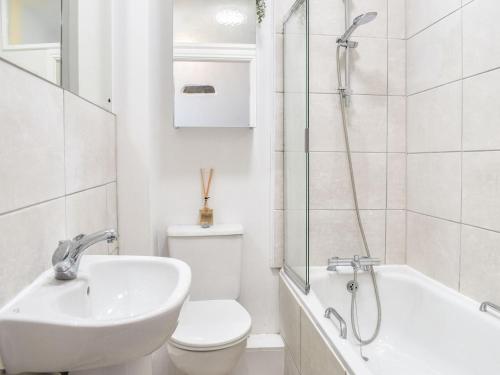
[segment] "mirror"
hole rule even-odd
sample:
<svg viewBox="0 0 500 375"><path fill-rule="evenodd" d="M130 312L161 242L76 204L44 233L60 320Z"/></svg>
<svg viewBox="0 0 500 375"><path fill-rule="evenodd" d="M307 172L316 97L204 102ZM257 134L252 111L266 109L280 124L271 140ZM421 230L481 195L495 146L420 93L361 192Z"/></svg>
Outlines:
<svg viewBox="0 0 500 375"><path fill-rule="evenodd" d="M106 109L111 110L111 0L0 0L0 57L32 73L66 89Z"/></svg>
<svg viewBox="0 0 500 375"><path fill-rule="evenodd" d="M256 0L174 0L174 39L173 43L174 96L174 125L179 128L186 127L255 127L255 104L256 15Z"/></svg>

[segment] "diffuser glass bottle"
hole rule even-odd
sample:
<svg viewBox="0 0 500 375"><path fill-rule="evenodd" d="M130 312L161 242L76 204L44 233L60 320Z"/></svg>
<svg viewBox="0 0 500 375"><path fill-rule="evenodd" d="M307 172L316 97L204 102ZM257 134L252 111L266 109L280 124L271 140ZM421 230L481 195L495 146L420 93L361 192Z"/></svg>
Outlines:
<svg viewBox="0 0 500 375"><path fill-rule="evenodd" d="M203 207L199 211L199 223L203 228L207 228L213 225L213 209L208 207L209 194L214 170L211 168L209 171L207 181L206 180L206 172L202 169L200 170L202 186L203 198Z"/></svg>

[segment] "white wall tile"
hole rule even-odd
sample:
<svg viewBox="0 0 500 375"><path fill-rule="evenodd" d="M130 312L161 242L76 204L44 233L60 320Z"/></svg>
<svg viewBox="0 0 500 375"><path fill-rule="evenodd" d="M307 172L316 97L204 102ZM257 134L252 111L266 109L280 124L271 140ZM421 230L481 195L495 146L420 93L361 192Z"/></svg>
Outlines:
<svg viewBox="0 0 500 375"><path fill-rule="evenodd" d="M351 64L351 84L353 93L360 94L387 95L387 39L357 37L353 39L359 42L358 48L351 50L350 66ZM336 69L331 60L328 69Z"/></svg>
<svg viewBox="0 0 500 375"><path fill-rule="evenodd" d="M463 150L485 150L500 149L500 127L497 125L500 118L500 105L498 105L498 89L500 86L500 70L496 70L491 72L478 75L468 79L464 80L463 105Z"/></svg>
<svg viewBox="0 0 500 375"><path fill-rule="evenodd" d="M411 96L407 97L407 110L408 152L449 151L457 151L461 150L461 139L462 133L461 129L462 117L462 82L456 82Z"/></svg>
<svg viewBox="0 0 500 375"><path fill-rule="evenodd" d="M387 33L388 11L387 0L357 0L351 2L351 21L357 16L361 14L373 11L376 11L378 14L375 20L363 25L357 29L353 35L356 36L368 37L385 38L387 37Z"/></svg>
<svg viewBox="0 0 500 375"><path fill-rule="evenodd" d="M275 11L274 17L275 15L275 32L280 33L284 32L283 31L283 24L284 18L288 13L290 9L293 5L294 4L294 0L280 0L274 2L275 7L274 11Z"/></svg>
<svg viewBox="0 0 500 375"><path fill-rule="evenodd" d="M460 153L439 153L435 154L408 154L408 173L407 200L407 209L451 220L460 221L461 193L461 157Z"/></svg>
<svg viewBox="0 0 500 375"><path fill-rule="evenodd" d="M357 152L384 152L386 148L387 106L387 97L367 95L352 95L349 110L349 121L348 132L350 140L351 150ZM339 98L337 94L312 94L310 98L310 145L312 151L346 151L342 119L340 109Z"/></svg>
<svg viewBox="0 0 500 375"><path fill-rule="evenodd" d="M386 264L406 264L406 211L402 210L387 210L386 235Z"/></svg>
<svg viewBox="0 0 500 375"><path fill-rule="evenodd" d="M387 209L406 209L406 154L402 153L388 153L387 174Z"/></svg>
<svg viewBox="0 0 500 375"><path fill-rule="evenodd" d="M310 208L315 209L350 209L354 207L346 153L313 152L310 156ZM360 209L383 209L386 205L386 156L382 153L371 154L367 153L354 153L352 156L354 173Z"/></svg>
<svg viewBox="0 0 500 375"><path fill-rule="evenodd" d="M456 12L430 27L407 41L407 88L409 94L417 92L449 82L456 80L461 78L462 71L461 16L461 12Z"/></svg>
<svg viewBox="0 0 500 375"><path fill-rule="evenodd" d="M66 209L67 237L72 238L80 234L90 234L102 230L108 229L110 220L108 216L107 203L108 196L106 186L103 186L71 195L66 197ZM107 243L101 242L90 247L85 253L88 254L108 254L108 248Z"/></svg>
<svg viewBox="0 0 500 375"><path fill-rule="evenodd" d="M463 8L463 51L464 55L463 62L463 73L465 77L491 69L500 67L500 45L498 41L500 37L500 24L497 17L500 13L500 3L496 0L481 0L472 2Z"/></svg>
<svg viewBox="0 0 500 375"><path fill-rule="evenodd" d="M406 41L397 39L388 39L388 91L389 95L406 95Z"/></svg>
<svg viewBox="0 0 500 375"><path fill-rule="evenodd" d="M407 37L410 37L416 33L454 11L461 7L461 0L441 0L437 1L433 0L406 0L406 21Z"/></svg>
<svg viewBox="0 0 500 375"><path fill-rule="evenodd" d="M65 142L66 164L66 192L70 193L111 182L116 180L116 173L115 116L79 98L73 94L65 92L64 96L65 110Z"/></svg>
<svg viewBox="0 0 500 375"><path fill-rule="evenodd" d="M497 281L500 274L500 234L495 232L485 230L464 225L462 225L462 243L460 291L472 298L480 302L487 301L500 301L500 283Z"/></svg>
<svg viewBox="0 0 500 375"><path fill-rule="evenodd" d="M0 243L0 253L2 257L0 264L0 306L6 302L35 279L41 273L50 268L53 251L57 248L58 241L66 238L65 233L64 217L65 213L64 197L50 202L25 209L9 214L0 216L0 233L2 233Z"/></svg>
<svg viewBox="0 0 500 375"><path fill-rule="evenodd" d="M342 35L345 30L345 17L344 4L342 0L310 0L309 4L310 18L309 24L310 26L310 34L329 35Z"/></svg>
<svg viewBox="0 0 500 375"><path fill-rule="evenodd" d="M458 289L459 283L460 233L460 224L447 221L409 212L407 218L407 263L418 270L454 289Z"/></svg>
<svg viewBox="0 0 500 375"><path fill-rule="evenodd" d="M406 0L388 0L388 37L391 38L406 39Z"/></svg>
<svg viewBox="0 0 500 375"><path fill-rule="evenodd" d="M463 222L469 224L495 230L500 231L500 201L499 197L500 187L500 151L492 152L468 152L463 154L463 175L462 214Z"/></svg>
<svg viewBox="0 0 500 375"><path fill-rule="evenodd" d="M327 264L327 259L333 256L346 257L365 254L363 244L354 210L310 210L310 264L316 266L322 266ZM385 260L385 210L361 210L361 217L367 240L372 256Z"/></svg>
<svg viewBox="0 0 500 375"><path fill-rule="evenodd" d="M407 101L405 96L388 96L388 152L406 152L406 103Z"/></svg>
<svg viewBox="0 0 500 375"><path fill-rule="evenodd" d="M2 86L0 93L0 158L0 212L5 212L63 195L64 191L64 150L63 101L62 90L20 70L4 62L0 62L0 79Z"/></svg>

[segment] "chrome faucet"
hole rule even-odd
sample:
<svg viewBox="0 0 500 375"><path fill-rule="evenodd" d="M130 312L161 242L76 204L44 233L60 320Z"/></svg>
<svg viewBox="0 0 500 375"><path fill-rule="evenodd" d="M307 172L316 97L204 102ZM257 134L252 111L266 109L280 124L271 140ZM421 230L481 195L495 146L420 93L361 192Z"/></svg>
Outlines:
<svg viewBox="0 0 500 375"><path fill-rule="evenodd" d="M354 255L354 258L345 258L333 257L328 259L327 271L337 271L337 267L342 266L348 266L352 267L356 271L361 270L365 271L369 271L370 267L378 265L382 262L378 259L369 257Z"/></svg>
<svg viewBox="0 0 500 375"><path fill-rule="evenodd" d="M60 241L58 247L55 251L52 257L52 262L55 275L55 278L59 280L72 280L76 278L78 273L79 265L81 257L86 249L99 242L104 241L111 243L118 238L116 231L113 228L108 230L100 231L89 235L81 234L77 236L72 240L68 240Z"/></svg>

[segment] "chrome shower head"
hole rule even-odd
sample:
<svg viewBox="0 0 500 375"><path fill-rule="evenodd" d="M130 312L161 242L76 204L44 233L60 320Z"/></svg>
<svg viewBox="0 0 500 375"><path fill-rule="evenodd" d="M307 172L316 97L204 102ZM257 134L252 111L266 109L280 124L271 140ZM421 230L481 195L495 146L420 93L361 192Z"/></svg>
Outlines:
<svg viewBox="0 0 500 375"><path fill-rule="evenodd" d="M357 28L361 25L363 25L372 21L377 17L378 13L376 12L367 12L369 13L365 13L358 16L354 19L352 24L345 32L337 41L338 44L347 44L351 35L352 35Z"/></svg>

